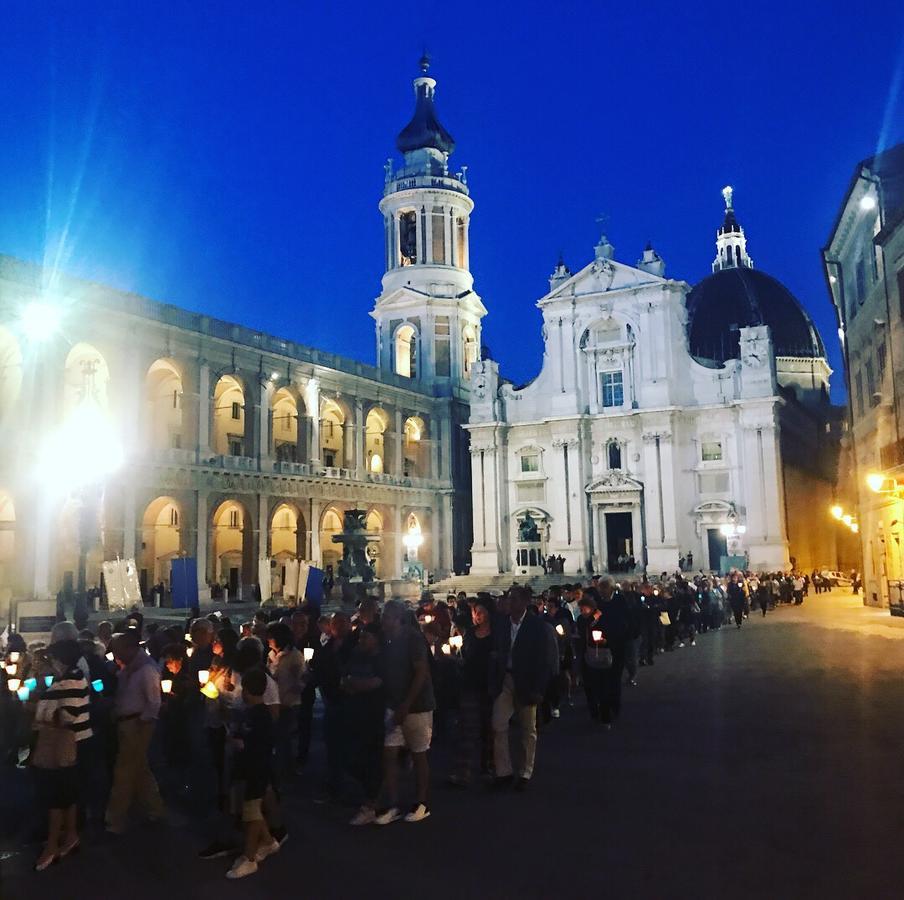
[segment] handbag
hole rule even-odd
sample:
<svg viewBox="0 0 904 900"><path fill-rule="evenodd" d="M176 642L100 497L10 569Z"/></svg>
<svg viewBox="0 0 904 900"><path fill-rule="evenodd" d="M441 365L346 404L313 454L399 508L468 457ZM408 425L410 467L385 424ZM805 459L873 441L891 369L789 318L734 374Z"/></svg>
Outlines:
<svg viewBox="0 0 904 900"><path fill-rule="evenodd" d="M586 665L592 669L608 669L612 667L613 661L612 651L607 647L590 646L585 652L584 660Z"/></svg>
<svg viewBox="0 0 904 900"><path fill-rule="evenodd" d="M38 730L36 744L31 756L31 764L37 768L46 769L57 769L76 765L76 744L75 733L68 727L52 725L41 725Z"/></svg>

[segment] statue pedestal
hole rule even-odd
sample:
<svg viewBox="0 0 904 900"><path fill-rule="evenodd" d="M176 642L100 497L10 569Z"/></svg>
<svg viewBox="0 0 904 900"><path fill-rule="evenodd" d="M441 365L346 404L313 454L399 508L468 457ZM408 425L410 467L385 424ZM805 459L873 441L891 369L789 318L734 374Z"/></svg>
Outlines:
<svg viewBox="0 0 904 900"><path fill-rule="evenodd" d="M544 548L541 542L534 542L518 541L515 546L515 564L514 568L515 574L531 577L545 574L545 570L542 564L545 558Z"/></svg>

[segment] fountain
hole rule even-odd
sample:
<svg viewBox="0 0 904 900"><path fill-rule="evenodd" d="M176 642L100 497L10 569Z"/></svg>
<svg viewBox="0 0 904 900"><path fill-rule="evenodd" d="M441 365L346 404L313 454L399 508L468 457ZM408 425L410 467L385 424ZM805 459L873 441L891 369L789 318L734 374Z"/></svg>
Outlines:
<svg viewBox="0 0 904 900"><path fill-rule="evenodd" d="M344 512L342 533L332 536L332 541L343 545L343 556L338 565L338 580L341 586L344 603L353 601L357 594L364 590L375 581L375 572L367 552L368 543L380 542L381 536L367 531L365 522L366 510L352 509ZM352 585L361 585L361 588L352 588Z"/></svg>

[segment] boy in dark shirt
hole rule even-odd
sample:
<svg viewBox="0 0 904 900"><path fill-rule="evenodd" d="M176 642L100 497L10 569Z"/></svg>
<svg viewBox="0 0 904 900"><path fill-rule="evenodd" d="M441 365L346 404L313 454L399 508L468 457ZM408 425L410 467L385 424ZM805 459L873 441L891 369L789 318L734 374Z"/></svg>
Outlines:
<svg viewBox="0 0 904 900"><path fill-rule="evenodd" d="M238 879L257 872L259 862L281 849L269 830L261 808L264 795L271 790L274 741L274 721L263 700L268 677L264 669L252 669L244 674L242 680L242 696L247 709L237 736L232 739L238 751L233 778L244 783L242 818L244 830L244 850L227 873L227 878Z"/></svg>

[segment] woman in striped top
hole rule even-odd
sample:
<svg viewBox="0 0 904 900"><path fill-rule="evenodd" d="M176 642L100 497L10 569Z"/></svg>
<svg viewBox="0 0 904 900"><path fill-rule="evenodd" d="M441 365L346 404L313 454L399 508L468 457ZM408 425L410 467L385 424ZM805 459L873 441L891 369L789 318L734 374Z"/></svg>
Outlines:
<svg viewBox="0 0 904 900"><path fill-rule="evenodd" d="M35 865L36 871L42 871L58 860L78 849L77 812L78 783L75 746L77 742L91 737L90 718L90 687L79 663L82 652L76 640L61 640L50 645L48 653L54 669L54 680L36 705L35 727L38 732L38 741L49 741L53 752L43 753L37 748L33 759L39 795L48 809L48 833L47 842Z"/></svg>

